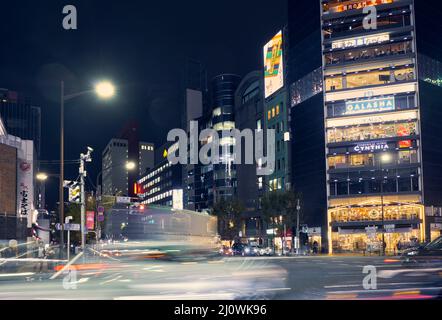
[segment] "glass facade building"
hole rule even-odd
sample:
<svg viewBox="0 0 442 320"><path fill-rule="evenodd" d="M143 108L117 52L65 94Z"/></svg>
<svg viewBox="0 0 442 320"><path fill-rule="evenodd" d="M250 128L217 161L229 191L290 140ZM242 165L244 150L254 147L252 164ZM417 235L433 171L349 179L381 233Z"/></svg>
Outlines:
<svg viewBox="0 0 442 320"><path fill-rule="evenodd" d="M393 253L398 242L406 243L415 238L421 241L425 240L421 130L416 42L413 1L404 0L349 1L321 0L321 13L324 92L328 219L328 245L330 253L382 251L384 246L386 253ZM364 21L366 14L362 13L368 3L377 9L377 26L368 28Z"/></svg>

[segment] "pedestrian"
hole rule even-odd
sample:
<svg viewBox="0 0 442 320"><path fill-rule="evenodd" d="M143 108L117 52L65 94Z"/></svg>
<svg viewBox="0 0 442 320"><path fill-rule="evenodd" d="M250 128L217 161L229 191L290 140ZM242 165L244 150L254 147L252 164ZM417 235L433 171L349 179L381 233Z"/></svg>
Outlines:
<svg viewBox="0 0 442 320"><path fill-rule="evenodd" d="M313 254L316 254L314 255L318 254L318 246L319 246L317 241L314 241L313 246Z"/></svg>

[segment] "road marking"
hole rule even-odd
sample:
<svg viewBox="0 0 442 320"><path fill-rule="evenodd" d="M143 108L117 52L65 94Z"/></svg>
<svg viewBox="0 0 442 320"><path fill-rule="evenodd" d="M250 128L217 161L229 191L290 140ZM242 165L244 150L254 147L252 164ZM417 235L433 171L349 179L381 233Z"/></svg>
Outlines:
<svg viewBox="0 0 442 320"><path fill-rule="evenodd" d="M411 288L391 289L386 289L366 290L357 290L341 291L337 291L327 292L330 294L345 294L358 293L377 292L404 292L413 291L432 290L441 290L442 288L442 287L424 287L422 288Z"/></svg>
<svg viewBox="0 0 442 320"><path fill-rule="evenodd" d="M18 273L4 274L0 274L0 277L12 277L19 276L17 277L26 276L30 276L36 274L32 272L26 272L24 273Z"/></svg>
<svg viewBox="0 0 442 320"><path fill-rule="evenodd" d="M112 279L105 281L99 284L102 285L107 284L118 280L124 276L120 275Z"/></svg>
<svg viewBox="0 0 442 320"><path fill-rule="evenodd" d="M125 296L114 298L114 300L233 300L235 297L233 293L218 293L206 294L208 293L202 294L194 294L188 293L190 294L174 295L156 295L134 296Z"/></svg>
<svg viewBox="0 0 442 320"><path fill-rule="evenodd" d="M199 263L197 262L183 262L180 264L185 265L195 265Z"/></svg>
<svg viewBox="0 0 442 320"><path fill-rule="evenodd" d="M430 283L420 282L410 282L406 283L380 283L377 285L382 286L388 286L407 285L421 285L428 284ZM361 287L363 286L360 284L349 284L347 285L338 285L324 286L325 289L342 288Z"/></svg>
<svg viewBox="0 0 442 320"><path fill-rule="evenodd" d="M293 289L290 288L266 288L262 289L258 289L256 290L260 292L275 291L288 291Z"/></svg>

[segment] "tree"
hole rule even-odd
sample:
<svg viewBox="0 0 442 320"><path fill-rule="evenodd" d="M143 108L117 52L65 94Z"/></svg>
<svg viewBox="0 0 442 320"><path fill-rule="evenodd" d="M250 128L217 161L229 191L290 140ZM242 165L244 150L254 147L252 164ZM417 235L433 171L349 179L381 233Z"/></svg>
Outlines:
<svg viewBox="0 0 442 320"><path fill-rule="evenodd" d="M212 211L213 215L217 216L218 220L218 231L222 238L227 239L231 241L236 239L239 235L239 231L241 231L242 223L241 215L245 210L244 206L241 201L236 198L232 200L227 200L222 198L214 204Z"/></svg>

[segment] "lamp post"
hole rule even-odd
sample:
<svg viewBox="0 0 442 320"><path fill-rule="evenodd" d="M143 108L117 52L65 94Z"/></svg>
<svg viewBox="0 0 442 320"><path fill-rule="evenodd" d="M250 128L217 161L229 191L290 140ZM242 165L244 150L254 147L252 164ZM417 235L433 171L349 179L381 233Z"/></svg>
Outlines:
<svg viewBox="0 0 442 320"><path fill-rule="evenodd" d="M97 96L103 99L108 99L114 96L115 92L115 88L110 82L106 81L102 81L96 84L94 89L92 89L73 94L65 95L64 81L61 81L60 112L60 170L59 193L59 220L61 224L61 230L60 243L61 249L64 247L64 188L63 184L64 180L64 107L66 102L76 97L95 92ZM60 249L60 256L62 252Z"/></svg>
<svg viewBox="0 0 442 320"><path fill-rule="evenodd" d="M384 220L385 222L384 213L384 189L383 185L384 185L383 164L386 164L391 162L392 158L391 154L387 153L385 153L380 157L380 161L381 177L382 178L381 183L381 211L382 231L382 255L385 256L385 231Z"/></svg>
<svg viewBox="0 0 442 320"><path fill-rule="evenodd" d="M100 180L100 177L102 177L103 172L109 170L113 168L123 167L124 166L127 171L131 171L135 169L136 167L136 163L132 161L127 161L124 165L120 165L110 166L103 168L98 174L96 180L96 209L97 213L96 222L97 220L96 227L96 231L97 239L98 241L98 236L100 228L99 229L98 216L98 208L100 205L101 201L98 194L99 187L99 185L101 190L100 194L100 198L101 197L103 196L103 192L102 183L101 185L99 184Z"/></svg>

